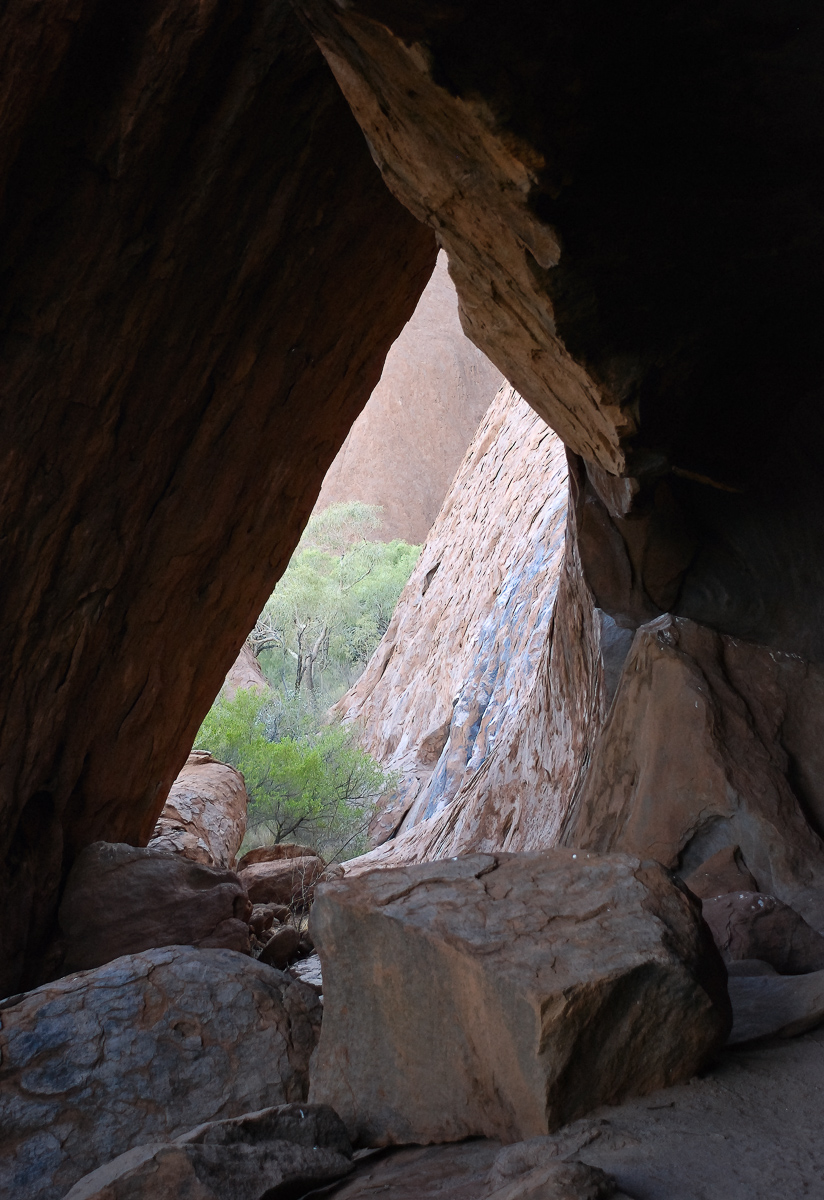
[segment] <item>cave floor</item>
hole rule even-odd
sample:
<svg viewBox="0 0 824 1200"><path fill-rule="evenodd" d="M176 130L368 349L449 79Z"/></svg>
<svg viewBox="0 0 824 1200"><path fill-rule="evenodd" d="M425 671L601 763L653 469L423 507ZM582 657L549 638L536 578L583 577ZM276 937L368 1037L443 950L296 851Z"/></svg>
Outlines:
<svg viewBox="0 0 824 1200"><path fill-rule="evenodd" d="M572 1157L613 1174L622 1192L634 1200L795 1200L805 1197L824 1199L824 1027L797 1038L726 1050L703 1077L615 1107L605 1107L552 1135L559 1157ZM339 1186L312 1195L334 1196L338 1200L366 1200L377 1193L389 1200L477 1200L487 1194L486 1178L499 1144L480 1140L451 1146L413 1147L374 1153L360 1159L355 1174Z"/></svg>

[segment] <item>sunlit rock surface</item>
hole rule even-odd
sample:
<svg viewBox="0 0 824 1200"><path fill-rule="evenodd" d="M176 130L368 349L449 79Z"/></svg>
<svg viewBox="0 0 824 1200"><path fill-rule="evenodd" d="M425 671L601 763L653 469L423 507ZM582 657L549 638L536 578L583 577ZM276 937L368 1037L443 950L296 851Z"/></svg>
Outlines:
<svg viewBox="0 0 824 1200"><path fill-rule="evenodd" d="M459 320L457 295L448 273L446 253L441 252L434 272L413 315L388 354L381 379L325 476L315 511L337 502L355 500L383 507L380 525L371 536L385 540L399 538L415 545L424 541L477 427L502 382L501 374L465 335Z"/></svg>

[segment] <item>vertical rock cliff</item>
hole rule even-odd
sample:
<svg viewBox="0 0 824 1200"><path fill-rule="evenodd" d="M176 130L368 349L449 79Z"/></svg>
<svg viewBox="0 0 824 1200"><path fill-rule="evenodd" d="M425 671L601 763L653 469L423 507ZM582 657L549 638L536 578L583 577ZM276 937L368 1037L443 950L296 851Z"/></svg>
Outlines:
<svg viewBox="0 0 824 1200"><path fill-rule="evenodd" d="M523 849L553 844L582 769L586 740L603 716L602 669L598 652L603 616L593 616L591 601L566 558L567 468L563 443L507 384L485 416L457 474L385 636L361 679L338 705L338 713L361 724L363 745L386 766L400 773L401 785L376 822L373 837L381 841L398 831L411 831L392 846L392 856L437 857L463 849Z"/></svg>

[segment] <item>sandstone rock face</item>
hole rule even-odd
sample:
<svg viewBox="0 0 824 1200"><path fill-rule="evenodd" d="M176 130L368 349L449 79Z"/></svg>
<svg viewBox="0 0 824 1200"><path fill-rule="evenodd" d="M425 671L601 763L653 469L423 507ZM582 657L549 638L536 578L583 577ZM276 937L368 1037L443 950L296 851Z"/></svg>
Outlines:
<svg viewBox="0 0 824 1200"><path fill-rule="evenodd" d="M327 1184L352 1172L351 1149L342 1122L331 1109L303 1104L280 1106L224 1121L206 1123L168 1143L138 1146L76 1183L65 1200L179 1200L195 1196L199 1200L262 1200L291 1188L293 1195Z"/></svg>
<svg viewBox="0 0 824 1200"><path fill-rule="evenodd" d="M818 832L824 819L824 773L820 756L824 740L824 669L794 656L727 637L681 618L663 617L638 629L622 672L609 718L592 749L591 763L579 794L570 808L562 837L564 843L599 853L614 851L653 857L689 876L715 852L737 845L760 890L796 908L816 928L824 928L824 852Z"/></svg>
<svg viewBox="0 0 824 1200"><path fill-rule="evenodd" d="M322 859L316 855L304 857L290 857L272 861L261 861L244 867L238 876L254 904L272 904L306 907L312 902L315 883L323 874L325 865Z"/></svg>
<svg viewBox="0 0 824 1200"><path fill-rule="evenodd" d="M756 959L768 963L781 974L791 975L824 970L824 937L815 930L793 909L772 897L753 891L741 891L703 901L702 912L718 947L726 961Z"/></svg>
<svg viewBox="0 0 824 1200"><path fill-rule="evenodd" d="M232 767L216 760L207 751L193 751L175 781L154 830L149 847L173 851L194 861L217 867L230 868L234 866L236 854L245 834L248 797L242 775Z"/></svg>
<svg viewBox="0 0 824 1200"><path fill-rule="evenodd" d="M301 857L318 857L313 848L297 844L287 843L279 843L274 845L254 848L243 855L238 864L238 870L241 871L254 864L265 862L272 862Z"/></svg>
<svg viewBox="0 0 824 1200"><path fill-rule="evenodd" d="M438 858L465 849L518 849L551 845L582 768L582 742L592 711L601 712L598 656L581 634L593 628L592 605L587 594L582 608L564 575L567 487L565 455L561 443L510 387L503 388L480 425L382 641L360 679L338 705L338 713L361 724L363 746L386 767L401 774L401 786L373 827L375 842L424 823L410 844L409 857ZM561 654L559 644L567 628L571 637ZM392 860L406 853L393 842Z"/></svg>
<svg viewBox="0 0 824 1200"><path fill-rule="evenodd" d="M499 372L464 334L459 322L457 294L449 277L445 252L441 252L434 272L413 315L388 354L381 379L325 477L315 510L340 501L358 500L384 508L379 528L370 536L384 540L399 538L416 545L424 541L477 427L503 381Z"/></svg>
<svg viewBox="0 0 824 1200"><path fill-rule="evenodd" d="M201 1123L307 1098L309 1058L318 1037L321 1008L314 990L232 951L173 947L122 958L96 970L83 972L3 1002L0 1012L3 1073L0 1085L0 1192L19 1200L60 1200L81 1177L131 1148L152 1141L168 1141Z"/></svg>
<svg viewBox="0 0 824 1200"><path fill-rule="evenodd" d="M248 644L244 643L235 661L226 676L222 688L223 693L229 701L234 699L238 690L247 690L252 689L262 693L269 690L269 684L254 654Z"/></svg>
<svg viewBox="0 0 824 1200"><path fill-rule="evenodd" d="M109 10L83 0L73 8L59 2L30 10L7 6L0 17L2 252L3 401L1 423L3 564L0 603L0 806L0 904L0 994L42 980L41 955L52 942L60 889L77 851L97 840L145 845L209 706L299 538L329 464L379 379L386 352L412 313L435 264L436 240L387 191L333 77L286 0L255 0L249 5L176 4Z"/></svg>
<svg viewBox="0 0 824 1200"><path fill-rule="evenodd" d="M726 1036L730 1022L723 967L693 899L677 888L663 868L621 856L600 859L554 850L542 855L473 855L451 861L369 873L325 885L312 909L312 931L323 965L325 1017L312 1083L312 1101L331 1104L342 1116L353 1139L364 1145L455 1140L479 1134L513 1141L545 1132L601 1103L689 1077Z"/></svg>
<svg viewBox="0 0 824 1200"><path fill-rule="evenodd" d="M212 868L167 851L100 842L88 847L78 856L68 880L58 916L65 941L64 971L87 970L121 957L157 947L179 945L227 948L249 953L249 928L247 922L252 907L240 878L231 871Z"/></svg>

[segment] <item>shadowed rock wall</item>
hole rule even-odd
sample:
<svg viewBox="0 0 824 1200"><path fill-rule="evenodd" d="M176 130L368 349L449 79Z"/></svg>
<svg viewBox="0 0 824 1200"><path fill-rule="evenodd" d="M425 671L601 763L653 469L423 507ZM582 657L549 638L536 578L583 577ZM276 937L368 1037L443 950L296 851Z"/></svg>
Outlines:
<svg viewBox="0 0 824 1200"><path fill-rule="evenodd" d="M4 134L0 148L0 319L2 323L0 681L0 858L3 863L0 993L49 974L43 961L61 881L80 847L99 839L144 845L201 720L299 536L329 463L379 377L386 352L410 315L435 263L435 239L388 194L326 64L286 3L111 6L81 2L6 6L0 24Z"/></svg>
<svg viewBox="0 0 824 1200"><path fill-rule="evenodd" d="M824 658L824 505L817 475L824 447L821 417L824 303L824 128L816 116L824 107L824 10L813 0L745 7L731 0L709 6L641 0L469 5L428 0L413 7L390 0L300 0L301 7L369 140L390 189L439 233L458 290L464 329L585 463L587 506L580 542L582 561L599 605L631 627L670 611L721 630L819 660Z"/></svg>

